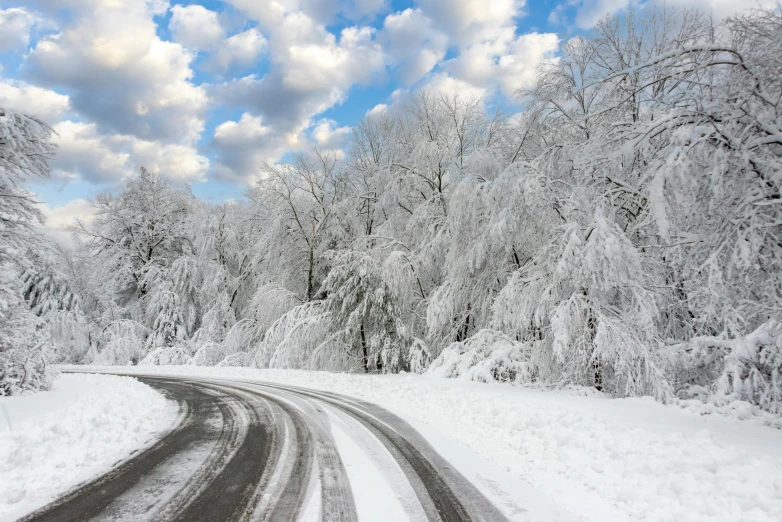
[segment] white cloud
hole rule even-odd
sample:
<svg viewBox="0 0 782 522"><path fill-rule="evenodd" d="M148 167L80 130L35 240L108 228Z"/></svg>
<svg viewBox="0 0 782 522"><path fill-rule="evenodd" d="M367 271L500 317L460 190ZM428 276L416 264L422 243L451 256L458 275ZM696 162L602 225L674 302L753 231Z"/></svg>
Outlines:
<svg viewBox="0 0 782 522"><path fill-rule="evenodd" d="M327 150L344 149L349 145L352 134L352 128L347 126L338 127L337 121L326 119L321 119L312 129L311 134L314 139L316 144L322 149Z"/></svg>
<svg viewBox="0 0 782 522"><path fill-rule="evenodd" d="M385 58L382 47L374 38L374 29L367 27L347 27L337 35L331 33L304 9L291 11L280 8L280 2L272 2L261 15L268 39L270 70L262 79L252 75L232 80L211 88L213 98L228 105L249 110L238 122L225 122L216 129L211 145L218 153L219 165L215 168L219 176L225 178L251 180L258 172L264 161L277 161L286 150L301 148L305 140L304 133L315 116L343 100L351 86L357 83L368 84L385 71ZM263 140L248 143L235 133L242 127L251 135L265 134Z"/></svg>
<svg viewBox="0 0 782 522"><path fill-rule="evenodd" d="M210 49L215 48L225 39L225 33L219 22L217 13L209 10L200 5L195 4L187 6L176 5L171 8L172 15L169 24L169 28L175 41L191 49Z"/></svg>
<svg viewBox="0 0 782 522"><path fill-rule="evenodd" d="M498 32L504 28L515 26L515 18L521 15L525 0L454 0L447 2L439 0L419 0L418 4L422 12L430 19L436 21L439 27L447 34L451 41L461 46L470 45L481 41L494 40Z"/></svg>
<svg viewBox="0 0 782 522"><path fill-rule="evenodd" d="M72 13L72 19L59 34L42 38L28 56L28 66L32 76L45 85L61 85L69 89L72 108L100 126L101 130L136 136L143 139L190 143L199 137L208 100L203 87L192 85L190 63L193 56L177 43L162 41L156 36L156 27L153 17L161 7L156 3L105 1Z"/></svg>
<svg viewBox="0 0 782 522"><path fill-rule="evenodd" d="M442 60L445 55L448 45L448 39L445 34L435 29L431 20L418 9L407 9L401 12L392 14L386 17L382 31L378 37L379 41L385 45L389 57L392 63L399 64L398 71L402 82L407 85L411 85L427 73Z"/></svg>
<svg viewBox="0 0 782 522"><path fill-rule="evenodd" d="M51 208L47 203L41 203L40 208L46 219L46 222L42 229L45 235L56 242L64 246L72 246L74 242L68 229L78 219L82 221L86 224L90 223L94 217L94 209L89 201L79 198Z"/></svg>
<svg viewBox="0 0 782 522"><path fill-rule="evenodd" d="M614 15L633 6L650 7L656 4L663 5L663 0L652 0L645 2L641 0L571 0L556 7L551 13L549 19L553 23L565 23L565 11L568 6L576 6L575 22L577 26L583 29L588 29L596 25L599 20L606 15ZM777 0L753 0L749 2L745 0L665 0L665 6L683 9L687 8L698 9L719 21L746 9L757 8L774 9L778 4Z"/></svg>
<svg viewBox="0 0 782 522"><path fill-rule="evenodd" d="M757 8L774 9L779 5L778 0L752 0L748 2L747 0L668 0L666 5L682 8L695 8L703 10L704 12L713 16L718 20L726 18L746 9Z"/></svg>
<svg viewBox="0 0 782 522"><path fill-rule="evenodd" d="M430 77L424 85L424 88L434 96L452 96L457 93L461 96L470 99L479 99L485 97L487 90L485 87L477 86L473 84L447 75L443 73L438 73ZM400 95L398 103L404 100Z"/></svg>
<svg viewBox="0 0 782 522"><path fill-rule="evenodd" d="M238 122L234 121L227 121L219 125L215 130L211 145L217 154L218 164L215 171L220 179L250 183L255 180L260 179L261 169L265 163L273 163L279 160L287 150L299 148L302 144L299 140L300 129L285 133L280 133L270 126L264 126L262 117L244 113Z"/></svg>
<svg viewBox="0 0 782 522"><path fill-rule="evenodd" d="M95 124L67 121L55 124L54 129L57 134L54 139L59 148L52 166L55 176L59 178L72 179L80 178L93 183L112 183L119 182L132 172L129 159L129 153L123 150L124 140L111 136L102 136L98 132Z"/></svg>
<svg viewBox="0 0 782 522"><path fill-rule="evenodd" d="M251 18L258 21L266 27L271 28L280 23L288 16L292 14L300 14L318 24L328 24L340 10L339 0L268 0L261 2L254 0L228 0L228 2Z"/></svg>
<svg viewBox="0 0 782 522"><path fill-rule="evenodd" d="M634 0L584 0L578 8L576 15L576 24L581 28L588 29L595 25L601 18L607 14L613 14L630 6Z"/></svg>
<svg viewBox="0 0 782 522"><path fill-rule="evenodd" d="M50 124L57 121L63 113L69 109L69 96L59 94L53 91L13 80L0 81L0 107L37 117Z"/></svg>
<svg viewBox="0 0 782 522"><path fill-rule="evenodd" d="M22 8L10 8L4 10L0 8L0 49L0 53L26 47L29 42L29 36L30 30L36 19L34 15Z"/></svg>
<svg viewBox="0 0 782 522"><path fill-rule="evenodd" d="M316 91L328 92L334 89L345 90L355 83L368 83L372 78L374 73L383 69L383 54L379 45L371 39L375 30L369 27L350 27L342 30L339 41L330 33L324 31L323 38L312 42L294 42L286 49L282 85L298 92Z"/></svg>
<svg viewBox="0 0 782 522"><path fill-rule="evenodd" d="M376 105L371 109L366 112L366 117L376 116L387 113L389 106L386 104L381 103Z"/></svg>
<svg viewBox="0 0 782 522"><path fill-rule="evenodd" d="M143 166L151 172L160 173L169 179L191 183L206 181L206 174L209 168L209 161L206 157L199 155L196 149L190 146L177 144L162 144L157 142L135 139L129 139L128 146L134 163L139 167Z"/></svg>
<svg viewBox="0 0 782 522"><path fill-rule="evenodd" d="M159 172L170 179L191 182L203 181L209 167L208 159L200 155L193 147L177 144L168 144L139 139L132 136L117 134L101 135L95 124L68 121L55 124L54 129L57 134L55 141L59 147L56 157L52 165L55 177L62 179L83 179L94 184L115 184L135 174L142 165L152 172Z"/></svg>
<svg viewBox="0 0 782 522"><path fill-rule="evenodd" d="M497 73L502 91L510 97L518 89L529 85L534 81L537 67L546 60L551 59L559 46L559 40L556 34L550 33L530 33L518 37L511 45L508 53L499 57L497 63Z"/></svg>
<svg viewBox="0 0 782 522"><path fill-rule="evenodd" d="M371 16L386 10L389 2L386 0L353 0L353 2L349 2L348 13L350 19L355 20L365 17Z"/></svg>
<svg viewBox="0 0 782 522"><path fill-rule="evenodd" d="M410 62L399 68L403 78L409 85L412 78L418 79L439 64L439 71L423 81L424 85L470 92L474 95L499 91L510 97L515 90L533 80L537 66L556 52L558 44L557 35L532 33L517 36L517 20L523 13L525 0L499 0L488 2L481 0L456 0L446 3L435 0L420 0L418 9L410 9L387 17L381 38L387 39L389 56L393 64L409 57ZM455 47L458 51L454 58L442 62L448 47Z"/></svg>
<svg viewBox="0 0 782 522"><path fill-rule="evenodd" d="M290 11L288 2L272 2L262 10L265 18L275 20L268 28L268 47L273 69L262 79L253 76L235 80L216 89L216 93L224 95L234 103L246 95L250 106L256 107L268 121L276 123L280 119L290 121L297 125L344 98L345 92L355 83L369 84L384 68L384 54L380 44L373 39L374 31L371 27L348 27L342 30L338 36L327 31L325 27L307 13L305 5L302 10Z"/></svg>
<svg viewBox="0 0 782 522"><path fill-rule="evenodd" d="M554 33L529 33L517 37L510 31L492 41L476 44L465 50L458 56L443 63L442 69L456 78L484 88L490 88L496 84L506 96L512 96L515 90L531 83L534 79L537 67L544 61L551 58L558 49L559 41Z"/></svg>
<svg viewBox="0 0 782 522"><path fill-rule="evenodd" d="M252 64L266 48L268 42L257 29L250 29L241 33L232 36L223 42L219 48L210 58L205 68L220 71L226 71L231 65L235 64L244 66Z"/></svg>
<svg viewBox="0 0 782 522"><path fill-rule="evenodd" d="M232 5L243 12L252 19L260 22L266 28L272 28L283 20L286 16L299 13L310 19L317 24L328 25L336 19L336 15L351 21L357 21L370 18L387 8L388 0L266 0L262 2L255 0L226 0Z"/></svg>

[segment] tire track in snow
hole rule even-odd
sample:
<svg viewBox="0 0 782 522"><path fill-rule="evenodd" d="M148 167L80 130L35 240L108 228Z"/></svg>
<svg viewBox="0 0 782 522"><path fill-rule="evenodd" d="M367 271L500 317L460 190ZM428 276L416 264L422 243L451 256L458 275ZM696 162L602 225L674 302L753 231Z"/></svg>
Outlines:
<svg viewBox="0 0 782 522"><path fill-rule="evenodd" d="M237 520L246 521L317 520L355 522L358 517L354 493L332 432L339 434L343 451L349 451L353 460L352 477L361 490L361 469L357 469L353 447L378 470L373 479L388 482L382 489L401 502L405 513L414 520L453 521L503 521L507 519L479 491L434 450L426 440L404 420L379 406L336 394L276 384L219 379L135 376L183 404L182 421L174 430L146 450L93 481L79 487L48 506L24 518L29 521L100 520ZM177 477L177 470L190 469L185 477ZM381 497L377 509L383 510Z"/></svg>

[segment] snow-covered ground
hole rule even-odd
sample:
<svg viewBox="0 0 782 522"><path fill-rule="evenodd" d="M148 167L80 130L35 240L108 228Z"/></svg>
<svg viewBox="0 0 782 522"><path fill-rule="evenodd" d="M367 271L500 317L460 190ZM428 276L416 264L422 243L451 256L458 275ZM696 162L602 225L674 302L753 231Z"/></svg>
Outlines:
<svg viewBox="0 0 782 522"><path fill-rule="evenodd" d="M0 397L0 505L0 520L13 520L47 503L73 487L99 474L153 441L176 423L179 414L177 404L164 398L160 393L132 378L106 375L64 374L57 379L52 390L26 396Z"/></svg>
<svg viewBox="0 0 782 522"><path fill-rule="evenodd" d="M541 504L560 506L563 520L608 521L644 520L655 521L782 521L782 431L743 421L712 415L704 416L680 408L662 405L650 399L614 399L563 392L544 392L503 385L482 384L410 375L370 376L287 370L258 370L239 368L167 367L109 367L113 371L265 380L348 394L382 405L406 419L485 493L496 489L515 492L511 501L520 508ZM497 470L506 476L508 483L496 484ZM481 471L488 465L495 467L491 474Z"/></svg>

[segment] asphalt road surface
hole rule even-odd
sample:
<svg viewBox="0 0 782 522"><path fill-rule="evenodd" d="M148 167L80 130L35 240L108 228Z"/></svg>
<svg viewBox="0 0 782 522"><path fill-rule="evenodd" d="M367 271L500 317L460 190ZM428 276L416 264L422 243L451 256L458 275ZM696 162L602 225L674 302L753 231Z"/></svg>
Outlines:
<svg viewBox="0 0 782 522"><path fill-rule="evenodd" d="M180 404L180 422L169 434L97 479L83 485L22 520L41 522L96 520L139 521L349 521L366 520L457 521L506 521L501 512L432 448L420 434L401 418L376 405L336 394L273 384L261 384L234 380L137 377Z"/></svg>

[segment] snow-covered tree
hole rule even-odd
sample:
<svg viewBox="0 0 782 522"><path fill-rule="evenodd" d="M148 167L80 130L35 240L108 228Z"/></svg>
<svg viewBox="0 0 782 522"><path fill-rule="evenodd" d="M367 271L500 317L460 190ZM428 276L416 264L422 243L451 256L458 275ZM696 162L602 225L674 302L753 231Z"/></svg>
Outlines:
<svg viewBox="0 0 782 522"><path fill-rule="evenodd" d="M53 374L47 370L45 353L47 340L43 334L37 316L30 311L21 294L22 289L16 283L17 272L32 265L26 254L44 249L42 235L35 229L36 223L44 222L34 195L24 189L24 183L30 176L49 177L49 161L53 156L55 148L50 141L52 131L47 125L34 118L8 111L0 107L0 394L7 395L29 389L35 390L48 385Z"/></svg>
<svg viewBox="0 0 782 522"><path fill-rule="evenodd" d="M492 103L459 93L416 91L385 113L372 112L356 126L347 155L315 150L294 155L289 163L265 166L244 200L214 206L143 171L118 195L99 195L93 225L78 228L83 247L62 259L62 270L89 323L91 357L96 361L213 364L357 371L405 371L546 386L588 385L613 395L699 396L715 402L741 400L778 412L781 397L782 221L779 204L782 175L782 61L782 24L779 11L754 10L717 24L695 11L648 6L601 20L593 30L563 42L557 58L544 61L530 86L518 92L524 109L511 116ZM44 276L34 280L46 290L27 292L41 309L60 309L60 283Z"/></svg>
<svg viewBox="0 0 782 522"><path fill-rule="evenodd" d="M325 296L324 309L334 330L347 345L346 349L360 353L365 371L396 372L410 368L407 347L411 341L403 324L398 318L399 314L392 290L384 280L382 268L369 254L347 250L329 255L332 267L321 289Z"/></svg>

